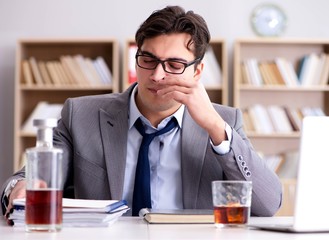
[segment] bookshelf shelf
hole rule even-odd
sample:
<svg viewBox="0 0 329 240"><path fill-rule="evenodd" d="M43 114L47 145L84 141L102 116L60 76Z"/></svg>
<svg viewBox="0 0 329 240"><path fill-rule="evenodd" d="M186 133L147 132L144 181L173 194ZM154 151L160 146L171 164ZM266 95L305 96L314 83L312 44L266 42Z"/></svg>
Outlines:
<svg viewBox="0 0 329 240"><path fill-rule="evenodd" d="M24 149L35 146L35 135L22 130L22 127L38 104L43 101L52 104L63 104L66 99L70 97L76 97L86 95L103 94L119 91L119 51L116 39L108 38L63 38L59 39L22 39L17 42L15 77L15 103L14 144L14 154L13 167L16 172L23 164L22 160ZM52 80L50 83L45 81L45 75L42 75L43 82L37 82L37 75L33 72L31 58L35 59L38 68L41 73L40 62L51 63L55 61L62 64L62 69L64 64L60 61L62 56L70 56L72 57L80 55L84 61L90 60L95 68L94 70L100 75L104 76L104 71L101 75L96 68L96 59L101 58L103 62L111 73L111 82L106 83L100 82L90 82L86 84L79 81L71 81L70 83L63 81L59 84ZM26 74L24 67L24 62L27 62L28 69L30 69L30 80L32 81L27 82L28 74ZM62 77L61 80L70 75L66 70L63 77L63 72L57 72L56 74ZM52 77L49 68L46 68L49 76ZM74 66L79 66L76 61ZM86 78L86 75L82 76Z"/></svg>
<svg viewBox="0 0 329 240"><path fill-rule="evenodd" d="M258 89L254 88L252 89L240 89L238 94L240 98L239 103L235 105L241 108L246 108L250 107L254 104L258 104L259 103L265 106L274 105L288 106L293 108L314 107L318 107L323 108L324 112L328 114L329 101L329 90L313 89L299 89L301 90L293 89L294 90L271 88L260 88Z"/></svg>
<svg viewBox="0 0 329 240"><path fill-rule="evenodd" d="M312 55L320 56L329 54L329 40L311 39L258 38L252 39L246 39L236 39L234 47L234 106L243 110L244 114L252 109L255 105L264 107L268 113L271 106L278 106L286 110L286 115L292 109L302 112L300 118L302 119L306 112L306 108L314 110L311 114L315 115L315 109L320 110L325 115L329 115L329 94L328 75L324 74L325 64L320 68L320 65L316 65L319 73L323 74L321 84L315 81L315 75L311 75L311 84L303 85L301 72L306 70L305 65L302 65L303 59ZM298 129L294 129L289 132L273 132L265 133L257 131L245 131L248 137L252 143L255 149L264 155L278 155L286 157L281 166L281 175L279 170L278 175L283 177L282 181L284 189L284 199L283 206L278 215L291 215L293 207L291 204L293 196L295 180L295 173L297 168L296 157L299 150L300 133ZM272 114L269 119L272 125L276 120L283 124L283 118L278 119ZM290 85L288 81L284 81L284 74L289 75L289 79L296 79L295 84ZM277 59L284 59L287 63L283 71L280 67ZM250 119L256 120L254 116L250 118L245 118L245 122L250 122ZM253 109L251 114L255 115L255 109ZM292 119L286 116L291 124ZM269 79L276 80L271 82ZM279 70L273 70L274 67Z"/></svg>
<svg viewBox="0 0 329 240"><path fill-rule="evenodd" d="M323 92L328 92L329 90L329 86L311 86L307 87L303 86L294 87L280 86L255 86L245 85L241 84L239 88L240 88L240 91L271 91L290 92L310 92L314 91Z"/></svg>
<svg viewBox="0 0 329 240"><path fill-rule="evenodd" d="M300 137L300 133L299 132L287 133L275 133L269 134L259 133L248 131L246 132L249 138L252 137L252 138L265 139L276 139L276 140L288 138L286 139L295 139Z"/></svg>
<svg viewBox="0 0 329 240"><path fill-rule="evenodd" d="M213 81L220 81L220 83L216 84L205 85L208 94L212 102L218 103L226 105L228 102L228 86L227 65L226 44L223 39L213 39L210 44L214 54L215 59L220 67L221 74L220 79L216 79ZM136 50L136 46L133 39L127 39L125 45L123 61L123 74L122 89L126 90L133 80L134 76L133 72L135 67L135 60L134 58Z"/></svg>
<svg viewBox="0 0 329 240"><path fill-rule="evenodd" d="M96 91L113 91L113 88L110 86L38 86L37 88L34 86L22 86L19 88L23 91L77 91L86 90L91 91L89 90Z"/></svg>

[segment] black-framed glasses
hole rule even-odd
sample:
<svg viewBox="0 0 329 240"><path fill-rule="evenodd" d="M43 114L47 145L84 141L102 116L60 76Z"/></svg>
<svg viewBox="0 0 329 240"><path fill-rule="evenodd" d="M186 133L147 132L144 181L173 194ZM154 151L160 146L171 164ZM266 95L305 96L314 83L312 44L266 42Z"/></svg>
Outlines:
<svg viewBox="0 0 329 240"><path fill-rule="evenodd" d="M159 63L161 64L165 72L172 74L182 74L185 70L188 67L195 64L196 63L201 60L201 58L197 58L194 60L190 62L183 62L179 60L171 59L161 60L153 56L142 54L136 54L136 57L135 55L137 65L141 68L149 70L155 70Z"/></svg>

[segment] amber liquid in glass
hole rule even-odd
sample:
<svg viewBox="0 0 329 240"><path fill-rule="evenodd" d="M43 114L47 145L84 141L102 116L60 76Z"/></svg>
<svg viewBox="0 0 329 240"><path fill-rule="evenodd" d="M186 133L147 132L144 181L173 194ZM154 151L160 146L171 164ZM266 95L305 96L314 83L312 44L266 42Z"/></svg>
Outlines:
<svg viewBox="0 0 329 240"><path fill-rule="evenodd" d="M50 225L59 226L62 224L62 190L44 189L40 190L27 190L26 195L25 220L27 225L34 226L37 230L40 229L41 231L44 225L45 229L46 231L48 226L52 226Z"/></svg>
<svg viewBox="0 0 329 240"><path fill-rule="evenodd" d="M247 224L250 213L250 207L240 206L226 206L224 207L214 207L214 210L215 224Z"/></svg>

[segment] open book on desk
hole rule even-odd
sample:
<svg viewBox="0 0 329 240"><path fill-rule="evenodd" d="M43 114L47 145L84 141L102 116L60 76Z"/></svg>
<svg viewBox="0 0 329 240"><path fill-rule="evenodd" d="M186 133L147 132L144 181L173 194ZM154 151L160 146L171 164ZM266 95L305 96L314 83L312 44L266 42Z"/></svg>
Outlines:
<svg viewBox="0 0 329 240"><path fill-rule="evenodd" d="M197 209L185 209L165 210L164 210L144 208L139 211L139 216L144 218L147 222L152 223L179 223L183 224L192 223L198 224L199 223L214 223L214 217L213 210Z"/></svg>
<svg viewBox="0 0 329 240"><path fill-rule="evenodd" d="M129 210L126 201L122 200L97 200L77 199L73 199L63 198L63 226L84 227L106 227L114 222L125 213ZM14 226L20 226L25 224L25 199L23 198L21 199L16 199L13 201L14 209L9 218Z"/></svg>

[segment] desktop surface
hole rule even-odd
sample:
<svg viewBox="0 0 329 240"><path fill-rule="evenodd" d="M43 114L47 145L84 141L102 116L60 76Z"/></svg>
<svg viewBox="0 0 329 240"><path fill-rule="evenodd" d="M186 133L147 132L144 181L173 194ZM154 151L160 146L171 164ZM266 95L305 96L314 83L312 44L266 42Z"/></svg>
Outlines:
<svg viewBox="0 0 329 240"><path fill-rule="evenodd" d="M227 240L234 239L253 240L264 239L268 240L287 239L291 240L296 239L306 240L329 239L329 233L295 234L266 231L249 228L238 228L218 229L212 224L148 224L143 219L135 217L122 217L108 228L75 228L63 227L62 231L55 233L38 232L34 233L26 233L24 227L8 227L3 219L0 220L0 238L5 240L30 239L36 240L59 239L65 240L78 239L95 239L99 240L120 239L148 239L152 240L163 239L223 239ZM292 217L274 217L270 218L258 217L251 217L250 224L263 223L287 223L292 222Z"/></svg>

